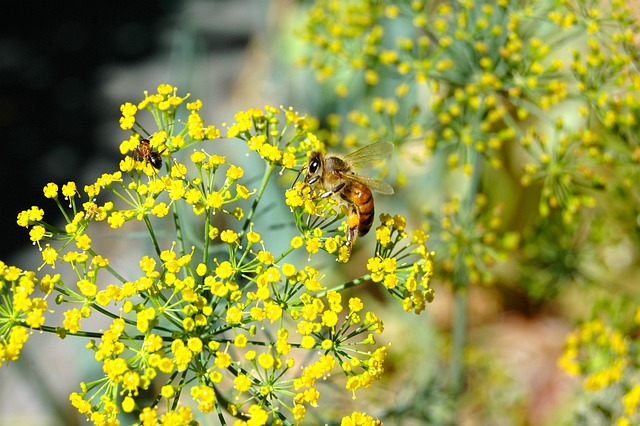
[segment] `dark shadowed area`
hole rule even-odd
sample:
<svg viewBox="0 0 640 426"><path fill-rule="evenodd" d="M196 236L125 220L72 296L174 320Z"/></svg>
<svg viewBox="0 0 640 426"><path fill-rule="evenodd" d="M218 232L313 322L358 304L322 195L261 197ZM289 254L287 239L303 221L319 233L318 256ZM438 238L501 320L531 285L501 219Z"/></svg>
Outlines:
<svg viewBox="0 0 640 426"><path fill-rule="evenodd" d="M110 114L116 124L119 110L102 111L98 93L100 75L105 66L129 66L146 59L163 47L155 35L162 26L171 25L171 14L182 2L156 2L147 1L125 2L14 2L2 13L0 29L0 127L3 164L0 170L3 204L0 214L3 242L0 246L0 258L7 260L18 247L28 244L28 231L17 226L15 220L18 212L34 205L43 206L42 186L52 180L60 185L87 175L85 169L96 158L116 161L119 155L112 141L101 140L99 117ZM87 182L77 182L80 189Z"/></svg>

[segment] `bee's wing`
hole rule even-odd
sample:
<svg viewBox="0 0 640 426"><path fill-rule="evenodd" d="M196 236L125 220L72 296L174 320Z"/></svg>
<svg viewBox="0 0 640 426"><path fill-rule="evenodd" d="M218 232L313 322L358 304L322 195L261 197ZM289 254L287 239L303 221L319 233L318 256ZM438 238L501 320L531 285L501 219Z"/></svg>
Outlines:
<svg viewBox="0 0 640 426"><path fill-rule="evenodd" d="M383 159L391 154L394 148L394 144L390 142L378 142L366 146L362 148L344 156L345 160L357 168Z"/></svg>
<svg viewBox="0 0 640 426"><path fill-rule="evenodd" d="M394 189L390 185L383 181L376 179L354 174L350 174L348 175L344 175L344 178L352 180L360 183L367 186L372 190L382 194L389 195L394 195Z"/></svg>

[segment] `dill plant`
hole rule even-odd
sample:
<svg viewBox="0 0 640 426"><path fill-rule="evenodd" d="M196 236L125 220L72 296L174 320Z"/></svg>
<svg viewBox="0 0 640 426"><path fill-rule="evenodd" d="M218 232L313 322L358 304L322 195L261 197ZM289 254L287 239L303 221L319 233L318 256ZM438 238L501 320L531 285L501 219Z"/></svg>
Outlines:
<svg viewBox="0 0 640 426"><path fill-rule="evenodd" d="M427 235L421 230L407 232L403 216L384 214L375 234L380 236L367 273L345 282L333 280L332 264L345 267L345 217L332 200L324 200L299 183L287 190L279 186L278 202L287 207L294 236L279 249L262 235L272 225L258 216L270 214L265 194L270 181L283 174L298 175L310 151L324 148L315 134L314 121L291 110L271 107L238 112L230 125L217 126L205 123L199 112L203 105L201 100L188 101L172 86L164 83L137 103L124 102L119 126L131 135L119 145L123 157L117 170L104 173L81 190L73 183L45 185L46 210L56 207L64 225L38 205L19 213L18 224L28 229L31 240L40 250L43 265L35 272L0 263L0 368L17 359L35 331L55 333L62 338L85 338L86 352L101 368L100 378L83 381L69 399L78 412L95 424L186 425L213 415L222 424L244 425L291 424L338 421L346 425L380 424L372 415L349 409L346 403L333 415L319 411L326 404L321 398L323 382L336 382L350 401L363 388L373 387L383 374L388 346L375 344L384 327L380 317L358 296L343 297L343 290L374 281L388 290L408 312L420 313L433 298L430 280L433 272L432 253L426 246ZM114 263L95 235L101 228L114 242L140 226L146 231L147 251L139 257L127 252ZM221 154L221 143L239 144L262 165L259 179ZM151 116L158 129L150 135L141 125ZM159 161L149 162L150 155L161 155L164 164L158 171ZM54 310L63 314L59 323L48 315ZM177 119L186 110L187 120Z"/></svg>
<svg viewBox="0 0 640 426"><path fill-rule="evenodd" d="M298 36L307 42L307 49L298 59L299 64L312 70L339 112L329 117L331 135L325 139L351 147L362 141L392 140L396 145L395 165L389 167L406 191L398 191L415 222L427 222L436 252L436 278L450 286L454 296L449 373L436 379L450 405L448 422L455 423L463 409L461 395L470 395L468 363L468 290L473 286L502 285L526 294L538 310L575 287L588 296L582 306L593 306L593 318L601 318L595 302L600 288L611 293L603 297L604 303L614 303L611 292L637 301L637 291L626 286L625 274L637 275L639 162L637 21L630 4L617 0L606 2L555 0L511 1L464 0L449 2L425 1L317 0L309 4L306 21L299 27ZM638 392L636 379L622 385L620 394L612 388L616 378L598 387L618 396L606 402L611 414L605 421L631 425L638 420ZM596 336L583 331L592 327L589 321L574 332L587 338L570 337L561 365L592 383L590 348ZM638 365L624 345L616 344L605 365L615 364L620 377L637 377ZM622 244L633 258L622 268L604 258L603 253ZM421 408L432 382L417 390L413 411L419 421L433 421ZM637 346L637 325L618 330ZM442 394L434 392L433 404L443 400ZM580 352L581 369L572 362ZM591 404L593 412L603 405Z"/></svg>

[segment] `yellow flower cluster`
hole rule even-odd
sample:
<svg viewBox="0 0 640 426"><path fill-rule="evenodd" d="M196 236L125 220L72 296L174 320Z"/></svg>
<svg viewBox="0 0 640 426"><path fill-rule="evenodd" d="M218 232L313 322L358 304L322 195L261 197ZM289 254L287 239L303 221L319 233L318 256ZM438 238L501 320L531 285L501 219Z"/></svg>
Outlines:
<svg viewBox="0 0 640 426"><path fill-rule="evenodd" d="M563 355L558 361L558 366L570 374L583 377L583 388L588 392L593 393L623 384L624 393L618 405L614 404L611 409L613 413L619 413L617 425L628 425L636 423L640 416L640 386L636 383L634 378L640 366L639 362L633 354L632 346L638 339L627 336L617 329L607 325L603 321L595 319L584 323L567 336ZM635 326L640 325L640 309L636 311Z"/></svg>
<svg viewBox="0 0 640 426"><path fill-rule="evenodd" d="M596 204L590 190L605 188L607 181L598 171L602 164L624 165L638 156L638 92L640 81L637 77L633 35L637 30L632 9L620 0L601 5L581 1L578 8L567 2L543 2L537 7L513 8L510 2L464 1L455 6L445 3L432 6L425 1L391 2L316 0L299 32L312 49L299 61L315 70L318 80L330 82L339 97L358 99L359 109L348 111L343 125L334 131L348 146L359 140L391 140L401 147L401 142L423 141L419 152L412 142L411 159L421 162L436 152L443 153L450 169L461 169L469 176L485 163L495 168L503 167L502 149L506 146L515 151L523 146L529 157L521 181L523 185L538 183L543 186L538 210L544 217L558 210L569 224L579 212ZM558 111L576 111L570 126L565 126ZM607 150L611 140L619 140L624 147L614 155ZM402 185L408 180L403 167L398 169L398 183ZM586 43L585 49L577 49L571 43L575 40ZM585 121L585 125L573 126L576 121ZM591 123L598 131L590 131Z"/></svg>
<svg viewBox="0 0 640 426"><path fill-rule="evenodd" d="M327 119L331 134L327 139L353 146L364 141L392 140L398 148L397 178L399 184L411 183L416 199L407 200L407 205L426 209L429 230L442 257L438 272L453 284L463 310L467 285L494 283L497 263L518 249L513 259L527 293L536 300L551 299L560 292L560 284L593 281L593 253L626 237L612 229L636 223L640 156L639 91L637 36L639 29L637 14L628 2L542 1L520 3L484 0L451 2L349 0L314 0L300 33L309 46L300 62L315 71L317 79L333 89L340 114ZM582 350L598 344L578 339L579 361L567 355L562 363L571 371L579 366L589 392L620 385L609 394L622 393L625 412L617 425L640 424L636 408L638 403L637 370L633 356L619 352L625 339L592 330L605 345L593 351ZM395 251L398 237L387 224L376 229L376 255L366 263L372 279L392 291L408 283L399 274L401 252ZM323 235L307 247L333 253L331 220L324 221ZM294 189L286 200L295 213L316 213ZM454 337L464 336L464 315L454 315ZM465 379L461 373L454 388L463 389ZM538 212L528 207L533 196ZM463 371L462 365L452 365L452 371ZM459 352L451 360L463 360ZM463 343L453 349L463 351ZM518 185L526 188L520 195Z"/></svg>
<svg viewBox="0 0 640 426"><path fill-rule="evenodd" d="M479 195L470 203L463 205L460 198L456 197L443 205L443 216L433 218L430 230L438 240L440 247L439 252L445 253L443 261L437 264L442 267L441 274L454 281L452 275L462 273L466 276L465 284L491 283L494 279L492 268L498 261L506 258L508 253L519 244L519 236L514 233L506 232L501 234L503 209L502 205L498 205L489 210L489 199L483 195Z"/></svg>
<svg viewBox="0 0 640 426"><path fill-rule="evenodd" d="M401 139L423 135L428 152L435 150L435 143L458 147L450 156L449 163L455 167L461 159L470 171L470 149L484 154L489 149L495 150L512 137L510 132L497 132L510 105L522 105L520 98L532 99L545 110L565 99L568 93L559 71L563 64L558 60L548 60L553 47L540 38L519 31L523 20L545 19L511 13L506 2L476 4L466 1L456 8L444 3L431 12L425 2L412 2L410 6L390 3L385 5L365 0L342 2L320 0L315 2L302 33L304 38L316 48L303 62L316 69L318 80L332 78L338 96L348 96L350 89L343 76L356 76L369 86L383 85L382 75L396 77L395 99L372 96L369 113L353 111L349 114L356 125L367 129L371 138L393 137ZM402 99L415 88L426 83L430 85L432 123L415 112L421 109L420 103L400 109L398 99ZM555 21L571 22L572 13L556 11L554 16ZM415 36L410 38L411 31L399 33L392 29L397 25L413 29ZM524 106L518 108L517 114L524 119L530 112ZM506 103L501 93L508 93L511 98ZM434 127L439 137L428 137ZM495 167L500 165L498 158L493 158ZM376 119L369 119L370 114L377 115ZM445 86L451 90L441 90Z"/></svg>
<svg viewBox="0 0 640 426"><path fill-rule="evenodd" d="M318 253L321 249L332 255L336 255L338 261L347 263L350 254L346 242L345 231L347 225L346 218L339 226L336 222L348 216L344 205L339 207L339 201L335 197L321 198L308 185L298 182L285 193L286 203L290 208L296 220L296 224L302 236L294 238L290 244L294 247L300 247L304 245L311 260L311 255Z"/></svg>
<svg viewBox="0 0 640 426"><path fill-rule="evenodd" d="M344 301L340 290L378 278L377 271L342 285L330 282L312 263L301 266L283 260L297 249L311 255L323 249L345 263L349 259L340 222L344 217L333 198L318 200L307 185L299 183L282 195L281 201L289 206L298 232L283 253L272 252L261 228L265 226L262 198L278 167L294 176L310 151L323 148L313 133L315 122L292 111L268 107L238 113L233 124L227 126L227 136L238 139L265 164L261 183L255 187L255 175L216 152L221 133L198 116L201 100L185 105L190 114L187 123L175 122L175 114L185 101L171 85L161 85L155 94L146 93L142 102L122 105L121 127L128 131L141 130L121 143L123 158L117 171L103 174L81 192L73 181L61 186L51 182L42 189L45 197L57 205L67 224L59 228L46 222L44 210L35 206L18 214L17 224L28 229L31 240L41 248L42 269L66 265L76 273L72 278L59 274L38 274L0 263L0 362L16 360L32 329L54 332L60 336L92 337L86 348L101 366L103 378L80 384L80 390L70 395L71 404L96 425L119 424L123 412L137 416L140 425L163 424L187 424L195 418L188 399L199 412L210 413L224 409L243 419L234 425L267 425L286 419L303 422L309 410L321 404L319 383L339 368L347 374L342 384L347 392L370 386L382 376L387 347L374 349L373 333L383 333L384 323L356 296ZM432 255L425 246L426 235L417 231L408 242L404 217L383 215L375 257L394 267L386 268L384 284L410 311L420 312L434 295L429 285ZM90 233L100 221L116 236L135 228L138 221L147 229L151 251L131 260L135 266L120 273L105 255L97 252L94 235ZM45 324L49 296L64 308L59 326ZM151 113L160 129L151 135L139 126L139 114ZM92 331L84 319L102 315L110 320L106 330ZM343 424L377 424L373 417L354 412ZM159 388L158 403L150 406L140 395ZM198 220L197 230L188 229L194 217ZM166 238L168 228L176 230L173 238ZM183 149L197 147L184 158ZM34 297L38 288L45 297ZM406 256L416 257L410 264Z"/></svg>
<svg viewBox="0 0 640 426"><path fill-rule="evenodd" d="M44 315L48 308L47 301L40 297L32 297L37 289L38 280L34 272L23 271L16 267L7 265L0 261L0 293L3 297L2 307L3 311L0 323L0 367L7 361L14 361L18 359L21 352L29 337L28 329L40 329L45 323Z"/></svg>
<svg viewBox="0 0 640 426"><path fill-rule="evenodd" d="M406 224L404 217L398 215L394 217L383 213L380 217L381 225L376 228L376 256L369 259L366 266L370 272L372 281L382 283L390 294L401 302L405 311L418 314L426 308L426 303L432 302L434 298L434 291L430 284L431 277L434 273L433 252L429 251L426 245L428 236L421 230L415 230L410 240L405 230Z"/></svg>

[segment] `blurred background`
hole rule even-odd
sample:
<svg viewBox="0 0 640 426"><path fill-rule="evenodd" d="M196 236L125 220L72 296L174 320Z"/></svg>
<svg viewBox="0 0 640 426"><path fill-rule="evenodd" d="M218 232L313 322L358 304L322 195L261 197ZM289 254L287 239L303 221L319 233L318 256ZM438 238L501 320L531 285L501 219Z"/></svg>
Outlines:
<svg viewBox="0 0 640 426"><path fill-rule="evenodd" d="M62 184L74 179L80 189L105 171L118 168L120 142L130 136L119 128L120 104L141 99L143 90L153 91L161 83L169 83L203 100L205 121L218 124L232 119L234 112L251 107L291 105L300 112L323 117L333 110L308 70L296 70L293 64L300 45L292 41L291 31L300 20L300 3L289 0L267 2L256 0L170 0L125 2L44 2L36 5L15 2L0 17L0 126L3 142L0 180L4 202L0 213L3 235L0 259L28 270L39 267L39 259L29 241L28 231L15 223L17 213L36 204L53 213L55 206L43 197L42 189L47 182ZM540 307L515 286L469 287L470 346L465 361L474 366L467 378L468 392L459 425L553 425L566 418L579 384L556 367L566 336L573 328L572 314L585 312L580 290L569 290L562 298ZM387 424L446 424L449 406L437 377L450 352L450 335L454 296L446 286L437 286L436 299L421 316L405 315L398 303L388 303L383 294L371 294L372 303L384 305L385 343L391 341L388 382L361 396L371 401L372 410L389 414ZM68 403L68 396L95 365L82 354L84 343L69 338L65 345L55 345L59 338L48 335L35 335L19 362L0 368L0 425L69 425L85 423ZM380 201L380 211L407 213L412 208L410 191L402 198ZM422 189L439 186L439 181L422 182Z"/></svg>

